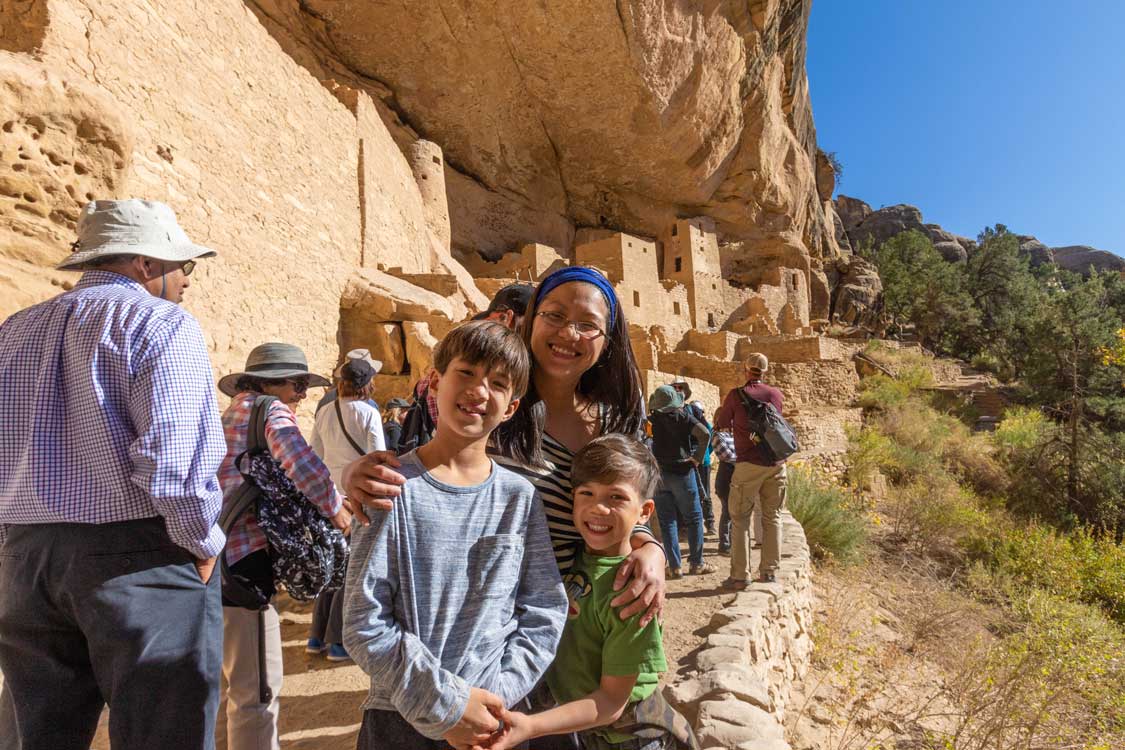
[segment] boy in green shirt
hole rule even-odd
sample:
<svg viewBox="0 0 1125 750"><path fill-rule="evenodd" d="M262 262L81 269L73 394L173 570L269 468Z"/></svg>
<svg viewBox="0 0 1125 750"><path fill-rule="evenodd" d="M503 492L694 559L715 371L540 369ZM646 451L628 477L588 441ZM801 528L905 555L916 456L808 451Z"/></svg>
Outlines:
<svg viewBox="0 0 1125 750"><path fill-rule="evenodd" d="M609 604L617 594L612 587L618 567L632 550L630 539L634 526L646 522L654 510L653 496L661 473L650 451L636 439L615 433L594 440L576 454L572 465L573 517L585 545L564 581L569 599L568 619L554 661L547 674L547 682L558 707L533 715L506 711L504 732L490 743L492 750L504 750L537 737L577 732L582 750L655 750L699 747L687 721L666 703L658 690L659 674L667 669L659 621L654 619L641 629L635 617L623 622Z"/></svg>

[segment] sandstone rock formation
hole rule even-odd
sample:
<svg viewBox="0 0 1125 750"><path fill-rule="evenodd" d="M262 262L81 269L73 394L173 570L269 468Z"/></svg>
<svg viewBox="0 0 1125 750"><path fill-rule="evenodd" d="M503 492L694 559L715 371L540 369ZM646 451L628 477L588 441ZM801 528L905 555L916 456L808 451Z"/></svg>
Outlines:
<svg viewBox="0 0 1125 750"><path fill-rule="evenodd" d="M1087 275L1091 267L1097 271L1114 271L1125 273L1125 258L1110 252L1083 245L1075 245L1050 248L1033 236L1027 235L1017 235L1020 252L1027 256L1032 267L1048 264L1053 264L1061 269Z"/></svg>
<svg viewBox="0 0 1125 750"><path fill-rule="evenodd" d="M886 207L873 212L866 203L841 195L836 202L837 212L848 217L843 223L853 251L865 246L876 248L898 234L911 230L919 231L930 239L936 249L950 262L966 261L969 248L974 244L972 240L949 233L936 224L923 222L921 211L916 207L904 204Z"/></svg>
<svg viewBox="0 0 1125 750"><path fill-rule="evenodd" d="M388 342L375 356L397 363L402 360L403 335L385 327L423 321L436 335L488 302L451 255L442 177L441 150L434 144L418 144L412 152L399 147L366 91L338 82L317 80L293 60L241 1L215 0L204 7L179 1L0 0L0 317L55 293L78 277L50 271L72 242L77 208L88 199L128 195L169 202L190 236L220 251L197 270L185 304L202 322L218 371L241 367L248 349L264 340L289 340L304 347L314 368L327 373L339 359L340 341L356 339L348 316L374 323L358 344ZM359 287L370 282L362 273L377 274L378 284L409 300L438 300L411 319L400 304L379 319L387 304L345 294L350 276Z"/></svg>
<svg viewBox="0 0 1125 750"><path fill-rule="evenodd" d="M823 211L824 174L818 182L816 144L804 68L805 32L810 4L807 0L695 5L633 1L585 0L562 4L377 4L353 0L252 0L250 4L289 52L319 78L345 80L375 96L401 143L420 135L441 144L447 158L446 183L454 248L484 252L493 260L527 241L567 250L581 226L609 227L652 238L680 216L711 216L722 236L745 243L747 252L760 255L823 254L832 231ZM371 43L386 36L393 28L397 44Z"/></svg>
<svg viewBox="0 0 1125 750"><path fill-rule="evenodd" d="M1071 246L1055 247L1051 248L1055 264L1061 268L1085 274L1091 266L1098 271L1105 271L1110 270L1125 273L1125 257L1106 251L1083 245L1073 245Z"/></svg>
<svg viewBox="0 0 1125 750"><path fill-rule="evenodd" d="M63 75L22 55L0 52L0 167L0 240L4 247L0 259L3 280L0 284L0 318L57 291L71 275L43 273L67 255L80 208L91 199L118 196L132 157L132 140L129 128L117 112L113 101L78 77Z"/></svg>

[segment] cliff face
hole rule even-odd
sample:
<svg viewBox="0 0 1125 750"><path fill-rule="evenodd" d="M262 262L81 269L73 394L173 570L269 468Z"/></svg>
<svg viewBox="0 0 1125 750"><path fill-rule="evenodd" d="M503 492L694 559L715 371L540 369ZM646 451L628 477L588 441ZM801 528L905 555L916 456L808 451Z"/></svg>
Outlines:
<svg viewBox="0 0 1125 750"><path fill-rule="evenodd" d="M437 142L444 148L453 246L497 257L521 242L542 242L568 251L577 227L608 227L655 237L678 216L710 215L725 239L743 242L747 252L779 257L836 254L817 187L815 137L804 65L809 0L685 3L668 0L576 0L564 3L372 3L361 0L250 0L250 5L287 50L318 77L348 79L378 98L392 127Z"/></svg>
<svg viewBox="0 0 1125 750"><path fill-rule="evenodd" d="M253 342L286 339L305 347L315 368L330 369L342 349L386 343L386 375L406 379L426 363L405 354L488 302L453 254L497 256L536 241L573 258L577 241L614 230L660 239L680 218L716 228L722 246L698 282L716 293L697 305L709 330L733 320L757 320L764 330L803 331L828 315L838 245L830 169L816 145L804 65L809 0L676 2L672 0L575 0L565 3L374 3L357 0L147 0L0 0L0 318L68 287L76 276L50 270L67 253L80 207L89 199L131 196L165 201L174 208L189 235L221 253L199 267L186 305L204 324L218 369L238 367ZM717 291L724 278L738 281L738 306L757 305L732 316Z"/></svg>

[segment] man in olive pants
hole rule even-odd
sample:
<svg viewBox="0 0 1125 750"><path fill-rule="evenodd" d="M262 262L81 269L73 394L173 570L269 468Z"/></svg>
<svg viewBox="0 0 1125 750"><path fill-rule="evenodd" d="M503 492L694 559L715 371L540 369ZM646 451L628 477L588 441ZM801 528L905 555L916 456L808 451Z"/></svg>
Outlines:
<svg viewBox="0 0 1125 750"><path fill-rule="evenodd" d="M771 404L781 414L784 398L779 390L762 382L763 374L768 370L768 361L764 354L751 353L746 362L747 381L745 385L728 393L716 417L716 429L733 428L737 459L731 481L729 505L732 522L731 557L731 573L726 585L736 588L746 588L750 579L751 519L755 505L759 505L763 527L762 551L757 581L773 582L779 561L782 538L780 515L786 501L787 479L785 463L776 460L769 448L753 430L739 390L754 400Z"/></svg>

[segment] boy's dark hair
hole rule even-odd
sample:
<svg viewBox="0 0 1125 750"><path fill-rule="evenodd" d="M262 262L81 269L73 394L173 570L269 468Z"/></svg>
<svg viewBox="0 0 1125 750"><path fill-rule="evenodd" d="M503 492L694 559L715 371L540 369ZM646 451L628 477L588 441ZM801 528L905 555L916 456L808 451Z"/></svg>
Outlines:
<svg viewBox="0 0 1125 750"><path fill-rule="evenodd" d="M530 357L521 336L498 322L484 320L467 322L450 331L436 347L434 355L434 368L443 375L453 359L459 358L470 364L482 366L489 370L498 369L511 379L513 399L521 398L527 390L530 366Z"/></svg>
<svg viewBox="0 0 1125 750"><path fill-rule="evenodd" d="M660 481L660 469L650 450L637 439L623 434L610 434L595 439L578 451L573 458L571 473L571 484L574 489L587 482L606 484L625 482L635 487L645 500L653 497Z"/></svg>

